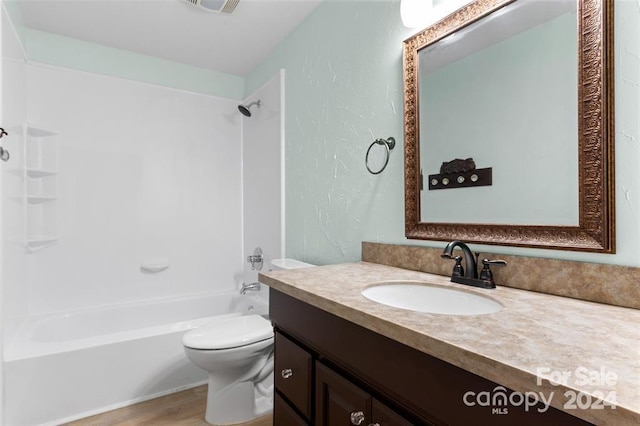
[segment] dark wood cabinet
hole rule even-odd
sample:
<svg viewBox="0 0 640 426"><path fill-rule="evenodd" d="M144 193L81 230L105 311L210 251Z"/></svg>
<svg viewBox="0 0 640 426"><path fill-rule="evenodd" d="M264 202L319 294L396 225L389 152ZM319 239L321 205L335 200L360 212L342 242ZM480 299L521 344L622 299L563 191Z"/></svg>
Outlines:
<svg viewBox="0 0 640 426"><path fill-rule="evenodd" d="M476 425L509 426L537 426L541 424L560 426L583 426L591 424L553 407L531 406L492 407L479 404L469 404L468 393L491 392L498 388L509 397L515 392L486 379L338 317L271 288L270 297L270 316L276 328L275 351L275 387L274 426L283 426L307 424L317 426L361 425L366 426L403 426L407 425L460 426Z"/></svg>
<svg viewBox="0 0 640 426"><path fill-rule="evenodd" d="M377 400L373 397L372 404L372 417L374 421L374 426L412 426L412 423L396 412L387 406Z"/></svg>
<svg viewBox="0 0 640 426"><path fill-rule="evenodd" d="M342 376L317 360L315 366L316 375L315 386L316 392L315 405L316 409L315 420L315 426L349 426L354 425L399 426L411 426L412 423Z"/></svg>
<svg viewBox="0 0 640 426"><path fill-rule="evenodd" d="M309 423L298 414L282 397L277 391L274 396L274 425L283 426L307 426Z"/></svg>
<svg viewBox="0 0 640 426"><path fill-rule="evenodd" d="M312 355L304 349L280 333L276 333L275 342L274 380L276 389L282 397L289 402L292 407L299 412L304 419L311 420L313 378L312 373L313 364Z"/></svg>
<svg viewBox="0 0 640 426"><path fill-rule="evenodd" d="M315 426L348 426L354 424L366 424L371 417L371 396L367 393L328 368L319 362L316 362L316 377L315 386L316 392L315 405L316 409L315 416Z"/></svg>

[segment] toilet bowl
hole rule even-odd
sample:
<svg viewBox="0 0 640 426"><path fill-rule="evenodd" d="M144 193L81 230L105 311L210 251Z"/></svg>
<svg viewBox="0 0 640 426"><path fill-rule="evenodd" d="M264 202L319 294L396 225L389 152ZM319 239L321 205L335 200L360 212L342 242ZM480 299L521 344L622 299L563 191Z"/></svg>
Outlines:
<svg viewBox="0 0 640 426"><path fill-rule="evenodd" d="M263 317L256 315L248 315L229 318L205 325L185 334L183 338L183 344L187 356L194 364L207 371L209 375L206 413L205 420L212 425L228 425L246 422L271 412L273 405L273 349L274 335L271 323Z"/></svg>
<svg viewBox="0 0 640 426"><path fill-rule="evenodd" d="M260 315L247 315L228 318L202 326L185 334L183 338L183 343L186 355L194 364L207 371L209 375L206 413L205 420L212 425L229 425L247 422L273 411L273 355L274 335L271 323ZM271 263L271 270L294 269L316 266L293 259L274 259Z"/></svg>

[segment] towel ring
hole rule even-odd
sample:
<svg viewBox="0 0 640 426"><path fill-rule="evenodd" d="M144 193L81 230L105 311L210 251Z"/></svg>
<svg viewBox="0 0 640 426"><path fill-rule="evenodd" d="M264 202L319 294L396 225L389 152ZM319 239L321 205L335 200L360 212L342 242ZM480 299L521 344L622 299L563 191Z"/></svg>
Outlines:
<svg viewBox="0 0 640 426"><path fill-rule="evenodd" d="M379 138L373 141L366 152L365 163L367 169L370 173L375 175L381 173L386 167L388 163L390 155L390 150L394 149L396 143L394 137L390 137L386 139ZM373 171L369 166L369 154L372 148L376 144L380 145L384 145L386 151L386 155L384 163L381 168L377 171Z"/></svg>

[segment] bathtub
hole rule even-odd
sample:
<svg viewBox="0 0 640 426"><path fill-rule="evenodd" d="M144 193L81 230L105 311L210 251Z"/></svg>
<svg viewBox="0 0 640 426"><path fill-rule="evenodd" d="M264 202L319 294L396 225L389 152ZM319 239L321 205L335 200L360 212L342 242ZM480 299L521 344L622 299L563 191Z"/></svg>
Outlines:
<svg viewBox="0 0 640 426"><path fill-rule="evenodd" d="M206 383L207 373L194 366L185 356L181 339L185 332L201 325L232 316L247 314L267 315L267 300L261 297L228 292L200 294L187 297L121 305L31 317L24 321L15 338L5 349L5 423L12 426L33 426L56 425Z"/></svg>

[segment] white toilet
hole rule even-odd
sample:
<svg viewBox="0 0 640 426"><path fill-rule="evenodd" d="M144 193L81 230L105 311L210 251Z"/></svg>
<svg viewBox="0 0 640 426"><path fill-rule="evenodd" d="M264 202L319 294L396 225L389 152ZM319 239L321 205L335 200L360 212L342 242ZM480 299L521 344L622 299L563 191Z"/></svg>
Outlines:
<svg viewBox="0 0 640 426"><path fill-rule="evenodd" d="M200 327L184 335L183 342L187 357L195 364L209 373L207 402L205 421L214 425L228 425L250 421L271 411L273 402L273 328L269 321L259 315L249 315L228 318Z"/></svg>
<svg viewBox="0 0 640 426"><path fill-rule="evenodd" d="M229 425L246 422L271 412L273 408L273 351L274 335L271 323L260 315L246 315L226 318L200 327L185 334L183 338L183 343L187 357L195 364L209 373L207 401L205 420L212 425ZM272 269L294 269L315 266L291 259L277 259L272 261Z"/></svg>

